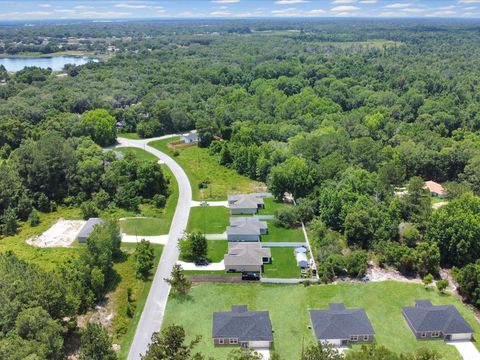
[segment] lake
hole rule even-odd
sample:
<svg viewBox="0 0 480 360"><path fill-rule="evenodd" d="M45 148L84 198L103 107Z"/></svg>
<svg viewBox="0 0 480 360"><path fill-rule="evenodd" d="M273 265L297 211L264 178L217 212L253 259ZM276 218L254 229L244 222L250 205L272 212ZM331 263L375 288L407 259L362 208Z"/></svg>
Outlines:
<svg viewBox="0 0 480 360"><path fill-rule="evenodd" d="M64 65L69 64L81 65L93 61L95 62L99 60L90 57L80 56L56 56L34 57L20 56L16 57L0 58L0 65L3 65L7 71L11 72L15 72L20 70L27 66L35 66L43 68L50 68L54 71L59 71L63 69Z"/></svg>

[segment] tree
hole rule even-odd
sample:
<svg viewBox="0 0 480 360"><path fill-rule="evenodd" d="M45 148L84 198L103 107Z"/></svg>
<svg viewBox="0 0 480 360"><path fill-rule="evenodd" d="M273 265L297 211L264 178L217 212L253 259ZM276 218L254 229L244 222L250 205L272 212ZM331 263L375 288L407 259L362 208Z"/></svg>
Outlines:
<svg viewBox="0 0 480 360"><path fill-rule="evenodd" d="M448 286L448 280L446 279L441 279L436 282L437 290L438 288L439 292L443 294L447 288Z"/></svg>
<svg viewBox="0 0 480 360"><path fill-rule="evenodd" d="M170 278L164 280L171 285L174 292L183 295L187 294L191 287L191 283L185 276L182 269L181 265L177 264L173 266Z"/></svg>
<svg viewBox="0 0 480 360"><path fill-rule="evenodd" d="M437 275L440 268L440 261L441 257L440 255L440 251L436 243L428 242L421 242L416 248L417 270L421 276L428 273Z"/></svg>
<svg viewBox="0 0 480 360"><path fill-rule="evenodd" d="M94 323L88 323L86 327L82 332L81 339L81 344L79 360L116 360L117 356L112 348L111 340L106 330L101 325Z"/></svg>
<svg viewBox="0 0 480 360"><path fill-rule="evenodd" d="M14 208L7 208L4 213L2 217L3 228L2 233L6 235L14 235L17 231L19 226L16 212Z"/></svg>
<svg viewBox="0 0 480 360"><path fill-rule="evenodd" d="M93 217L98 217L99 213L99 212L94 202L89 200L82 203L80 207L83 219L86 220Z"/></svg>
<svg viewBox="0 0 480 360"><path fill-rule="evenodd" d="M299 219L299 215L297 207L291 206L284 206L286 207L281 207L275 210L274 220L274 224L277 226L287 228L292 228L298 225L300 221Z"/></svg>
<svg viewBox="0 0 480 360"><path fill-rule="evenodd" d="M333 346L326 343L319 343L317 344L313 344L308 346L305 351L301 358L303 360L343 360L343 355L337 350Z"/></svg>
<svg viewBox="0 0 480 360"><path fill-rule="evenodd" d="M202 360L203 356L198 353L192 354L194 347L198 344L202 337L197 336L189 343L185 344L186 334L182 326L174 325L170 325L162 330L160 333L154 333L145 355L141 356L141 360Z"/></svg>
<svg viewBox="0 0 480 360"><path fill-rule="evenodd" d="M35 209L33 209L29 216L29 218L30 226L34 227L39 225L40 223L40 218L37 210Z"/></svg>
<svg viewBox="0 0 480 360"><path fill-rule="evenodd" d="M188 261L195 261L201 258L205 258L207 255L208 247L208 243L206 237L200 233L195 232L187 234L180 240L179 246L183 257Z"/></svg>
<svg viewBox="0 0 480 360"><path fill-rule="evenodd" d="M472 263L467 265L460 269L456 268L453 269L453 275L455 279L458 283L458 288L459 292L467 301L471 303L478 308L480 305L480 259L476 263Z"/></svg>
<svg viewBox="0 0 480 360"><path fill-rule="evenodd" d="M412 177L407 184L406 194L402 197L403 211L403 216L405 220L410 221L421 226L425 225L431 213L431 196L424 186L425 186L423 179L419 177Z"/></svg>
<svg viewBox="0 0 480 360"><path fill-rule="evenodd" d="M103 146L113 145L116 141L116 121L114 117L109 114L107 110L103 109L97 109L91 110L83 114L83 125L92 138L98 145Z"/></svg>
<svg viewBox="0 0 480 360"><path fill-rule="evenodd" d="M422 281L426 289L430 284L431 284L433 280L433 276L430 274L426 275L422 280Z"/></svg>
<svg viewBox="0 0 480 360"><path fill-rule="evenodd" d="M272 168L268 182L269 188L274 195L279 199L282 199L285 192L292 193L295 198L305 196L311 188L313 180L310 173L311 171L305 159L297 157L291 157L284 162Z"/></svg>
<svg viewBox="0 0 480 360"><path fill-rule="evenodd" d="M138 277L142 277L143 279L147 279L154 265L154 259L155 257L153 249L149 241L143 239L137 244L134 256L135 256L135 263L136 273Z"/></svg>

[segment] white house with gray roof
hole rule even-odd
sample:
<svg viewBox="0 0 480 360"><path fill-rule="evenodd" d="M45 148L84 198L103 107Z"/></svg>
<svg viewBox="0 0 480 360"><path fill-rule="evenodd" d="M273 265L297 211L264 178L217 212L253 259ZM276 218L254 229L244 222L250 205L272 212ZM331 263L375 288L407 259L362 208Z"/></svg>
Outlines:
<svg viewBox="0 0 480 360"><path fill-rule="evenodd" d="M266 222L254 217L230 217L230 226L227 227L227 241L241 241L256 242L260 241L262 235L268 234L268 226Z"/></svg>
<svg viewBox="0 0 480 360"><path fill-rule="evenodd" d="M271 262L271 250L268 248L262 248L259 242L250 243L252 242L228 242L228 252L224 257L224 262L225 270L229 272L261 272L263 269L263 265Z"/></svg>
<svg viewBox="0 0 480 360"><path fill-rule="evenodd" d="M472 340L473 329L453 305L445 305L435 306L428 300L417 300L415 306L407 307L403 307L403 314L409 326L417 339L426 339L441 338L447 341L464 340Z"/></svg>
<svg viewBox="0 0 480 360"><path fill-rule="evenodd" d="M100 218L89 218L88 220L83 226L80 230L77 236L77 240L81 243L85 243L90 235L93 231L96 225L102 225L106 222Z"/></svg>
<svg viewBox="0 0 480 360"><path fill-rule="evenodd" d="M364 310L359 308L348 309L342 304L329 304L329 310L310 310L311 321L315 336L318 342L325 342L335 346L345 346L350 343L369 342L373 340L375 333L371 324Z"/></svg>
<svg viewBox="0 0 480 360"><path fill-rule="evenodd" d="M184 143L189 144L197 143L200 139L198 134L196 130L193 130L188 133L183 135L182 135L181 139Z"/></svg>
<svg viewBox="0 0 480 360"><path fill-rule="evenodd" d="M214 345L219 346L238 346L258 349L259 348L269 349L273 342L273 335L272 326L268 311L248 311L247 305L233 305L231 312L216 312L213 314L212 335Z"/></svg>
<svg viewBox="0 0 480 360"><path fill-rule="evenodd" d="M258 210L264 208L264 199L253 194L236 194L234 195L228 195L228 203L230 210L231 215L251 214L250 215L258 213Z"/></svg>

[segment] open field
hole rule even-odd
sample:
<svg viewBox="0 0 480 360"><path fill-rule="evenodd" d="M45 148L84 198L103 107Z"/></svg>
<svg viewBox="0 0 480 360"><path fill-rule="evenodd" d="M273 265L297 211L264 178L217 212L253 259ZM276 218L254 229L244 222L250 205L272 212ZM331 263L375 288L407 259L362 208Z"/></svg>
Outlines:
<svg viewBox="0 0 480 360"><path fill-rule="evenodd" d="M268 235L262 235L262 242L304 242L305 238L301 227L294 228L292 229L288 228L284 228L274 225L274 221L267 221L268 225Z"/></svg>
<svg viewBox="0 0 480 360"><path fill-rule="evenodd" d="M187 228L187 232L200 232L206 234L217 234L224 233L229 223L229 209L222 206L207 206L205 207L195 207L191 208L189 220Z"/></svg>
<svg viewBox="0 0 480 360"><path fill-rule="evenodd" d="M120 147L115 149L115 151L117 151L121 152L125 154L131 153L141 160L153 161L157 162L159 159L152 154L142 149L133 147Z"/></svg>
<svg viewBox="0 0 480 360"><path fill-rule="evenodd" d="M301 275L299 267L297 266L293 248L270 248L272 255L272 263L264 265L264 271L263 276L269 278L299 278Z"/></svg>
<svg viewBox="0 0 480 360"><path fill-rule="evenodd" d="M225 200L229 193L253 192L257 191L265 190L264 184L240 175L234 170L219 165L216 157L210 155L208 149L193 146L177 150L179 155L173 157L179 163L185 171L192 185L193 197L194 200ZM162 140L152 141L149 145L172 156L173 152L167 144L180 138L172 138ZM205 181L209 182L207 188L203 189L199 189L199 184Z"/></svg>
<svg viewBox="0 0 480 360"><path fill-rule="evenodd" d="M167 234L168 230L165 231L165 227L166 223L165 219L158 218L152 217L146 218L130 218L120 221L120 225L122 232L129 235L148 236L162 235Z"/></svg>
<svg viewBox="0 0 480 360"><path fill-rule="evenodd" d="M330 302L344 302L347 307L364 307L376 332L376 341L397 352L407 352L423 347L437 350L443 355L442 360L462 360L455 347L445 344L442 340L417 341L411 332L402 315L402 306L413 305L416 299L429 299L435 304L454 304L472 326L478 337L480 325L472 312L463 305L456 297L449 295L440 295L436 290L427 290L421 285L393 282L383 282L379 283L324 285L316 285L308 287L301 285L243 284L209 284L194 286L186 299L171 295L167 305L164 326L173 323L184 326L190 339L196 335L204 336L196 349L206 354L219 359L225 359L230 348L214 348L211 341L212 312L217 311L228 311L233 304L246 304L252 309L269 311L275 333L274 334L275 349L283 359L295 360L299 358L303 339L306 345L315 341L312 331L308 329L310 322L308 310L327 308Z"/></svg>
<svg viewBox="0 0 480 360"><path fill-rule="evenodd" d="M139 133L117 133L117 136L120 137L128 139L130 139L137 140L142 138L137 134Z"/></svg>

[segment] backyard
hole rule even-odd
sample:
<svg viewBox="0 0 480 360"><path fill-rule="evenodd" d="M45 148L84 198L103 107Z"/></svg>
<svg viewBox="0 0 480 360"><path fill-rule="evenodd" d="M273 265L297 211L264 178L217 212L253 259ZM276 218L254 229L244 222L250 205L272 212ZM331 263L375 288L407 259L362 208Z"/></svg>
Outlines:
<svg viewBox="0 0 480 360"><path fill-rule="evenodd" d="M292 204L284 203L274 198L270 197L266 197L265 199L264 197L264 209L260 209L259 212L260 215L274 215L276 210L280 208L289 206L293 206Z"/></svg>
<svg viewBox="0 0 480 360"><path fill-rule="evenodd" d="M293 248L277 248L273 247L270 248L272 256L272 264L264 264L264 269L263 276L269 278L300 278L300 270L297 265L295 257Z"/></svg>
<svg viewBox="0 0 480 360"><path fill-rule="evenodd" d="M230 193L246 193L262 191L266 188L264 184L250 179L244 176L239 175L235 170L219 165L217 158L209 154L208 148L200 148L196 146L191 146L175 150L179 153L174 158L185 171L191 183L194 200L225 200ZM149 145L172 156L174 151L168 147L168 143L179 140L179 138L170 138L151 142L150 141ZM205 183L206 188L199 190L199 183Z"/></svg>
<svg viewBox="0 0 480 360"><path fill-rule="evenodd" d="M220 234L225 232L226 228L229 224L229 209L223 206L206 206L204 207L201 206L197 207L192 207L190 211L190 215L187 228L187 232L200 232L206 234Z"/></svg>
<svg viewBox="0 0 480 360"><path fill-rule="evenodd" d="M435 304L453 304L465 317L478 335L480 326L473 313L462 304L456 297L449 295L441 295L433 289L427 290L421 285L398 282L378 282L380 283L358 284L314 285L307 287L299 285L245 284L208 284L194 286L186 299L171 295L166 310L164 326L175 323L184 327L190 339L197 335L202 335L202 339L196 349L208 356L224 359L231 348L215 348L212 344L211 337L212 315L214 311L229 311L233 304L247 304L251 310L269 310L274 332L274 348L280 355L282 359L299 360L303 340L307 345L315 341L312 330L308 329L310 322L308 309L326 309L331 302L343 302L348 307L364 307L376 332L376 342L398 352L407 352L423 347L437 350L443 355L442 360L460 360L461 358L456 349L440 340L424 341L417 341L411 332L402 315L402 306L413 305L416 299L429 299Z"/></svg>
<svg viewBox="0 0 480 360"><path fill-rule="evenodd" d="M262 236L262 242L305 242L304 234L301 227L291 228L285 228L274 225L274 221L267 221L268 225L268 234Z"/></svg>

